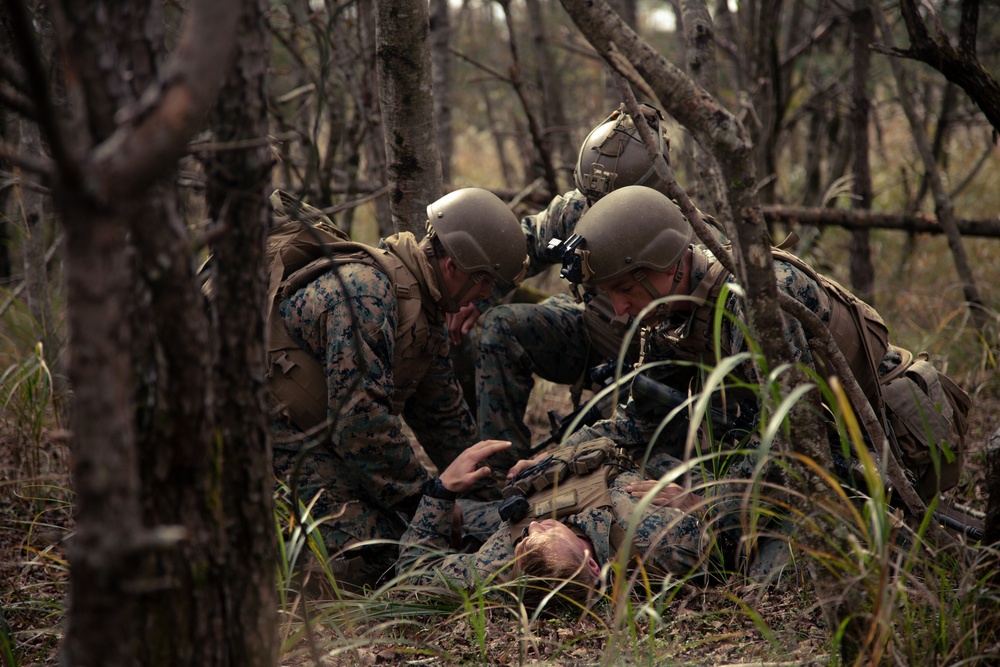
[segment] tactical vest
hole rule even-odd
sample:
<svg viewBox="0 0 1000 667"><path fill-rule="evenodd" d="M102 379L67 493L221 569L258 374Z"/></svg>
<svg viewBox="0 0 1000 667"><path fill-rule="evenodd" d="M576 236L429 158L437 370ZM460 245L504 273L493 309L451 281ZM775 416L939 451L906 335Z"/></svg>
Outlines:
<svg viewBox="0 0 1000 667"><path fill-rule="evenodd" d="M876 311L837 282L818 273L799 258L783 249L788 241L772 249L773 259L788 262L814 280L830 297L831 316L828 326L834 340L844 356L862 391L871 404L904 467L908 470L916 489L926 498L957 485L963 463L964 436L967 429L966 415L971 407L971 400L963 390L924 359L915 360L909 351L888 344L888 329ZM691 360L700 355L714 355L713 327L714 309L723 285L731 274L716 260L691 295L697 304L684 338L683 351L692 350ZM880 378L877 369L890 347L901 355L902 360L898 367ZM834 375L832 361L814 350L814 365L822 377ZM721 350L724 356L732 353L728 350ZM942 452L942 446L951 453Z"/></svg>
<svg viewBox="0 0 1000 667"><path fill-rule="evenodd" d="M889 348L887 327L877 312L838 283L818 273L793 254L777 247L772 249L773 259L787 262L815 281L830 298L830 320L827 325L837 345L847 361L865 396L879 400L877 367ZM694 361L700 356L710 358L714 353L713 327L715 306L722 288L730 275L719 261L710 263L708 271L691 295L696 305L690 319L690 325L683 337L683 350ZM833 363L819 353L813 353L816 370L824 377L832 375ZM731 350L724 349L720 352L725 356L732 354ZM881 405L873 403L879 412Z"/></svg>
<svg viewBox="0 0 1000 667"><path fill-rule="evenodd" d="M553 455L519 474L503 488L504 499L523 495L529 507L523 517L510 520L510 534L515 540L519 539L531 522L550 518L559 520L587 509L611 508L612 504L609 489L611 484L621 471L634 469L631 458L609 438L603 437L579 445L570 452L556 451ZM612 522L610 540L614 555L620 553L626 533L617 522Z"/></svg>
<svg viewBox="0 0 1000 667"><path fill-rule="evenodd" d="M398 414L446 343L442 327L431 327L423 307L419 281L401 259L388 251L354 242L319 210L297 200L278 189L270 196L278 225L268 235L266 258L269 274L267 309L268 346L268 387L273 405L292 423L305 432L326 423L328 415L327 385L323 366L313 353L302 348L290 333L277 307L283 300L334 267L350 263L360 263L375 267L390 279L397 299L397 323L392 373L393 377L392 414Z"/></svg>

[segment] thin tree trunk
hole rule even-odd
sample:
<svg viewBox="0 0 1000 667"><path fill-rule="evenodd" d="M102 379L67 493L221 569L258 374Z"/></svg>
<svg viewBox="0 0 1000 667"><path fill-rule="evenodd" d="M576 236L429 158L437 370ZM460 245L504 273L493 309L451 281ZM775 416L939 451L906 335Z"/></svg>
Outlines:
<svg viewBox="0 0 1000 667"><path fill-rule="evenodd" d="M874 40L874 26L867 0L855 0L851 20L853 61L852 74L851 123L854 142L853 187L852 210L870 210L873 200L871 177L869 135L869 109L870 105L867 87L870 75L870 45ZM852 231L849 248L851 283L859 297L875 306L874 269L871 256L870 235L866 228Z"/></svg>
<svg viewBox="0 0 1000 667"><path fill-rule="evenodd" d="M218 346L216 411L217 435L216 465L224 460L227 472L221 479L222 502L221 511L228 551L214 563L228 613L224 629L228 664L250 667L272 667L277 661L276 537L273 520L273 473L265 396L265 366L263 305L267 291L262 269L265 239L269 226L270 157L267 145L258 142L258 148L220 152L206 162L208 181L206 197L212 217L229 231L213 245L216 272L213 287ZM269 4L266 0L243 1L235 61L210 119L216 138L224 143L245 143L267 136L267 92L268 44L265 19Z"/></svg>
<svg viewBox="0 0 1000 667"><path fill-rule="evenodd" d="M61 344L57 337L50 296L46 255L46 233L47 221L45 199L36 189L21 187L19 191L22 216L24 223L22 254L28 309L38 328L39 339L43 346L44 359L55 376L59 376L60 372L56 365L57 357ZM38 125L22 119L20 123L21 150L30 155L40 155L44 153L40 142Z"/></svg>
<svg viewBox="0 0 1000 667"><path fill-rule="evenodd" d="M718 97L718 76L715 52L716 47L712 20L704 0L681 0L679 4L682 23L686 40L686 61L688 73L694 81L714 97ZM720 168L716 163L714 155L696 143L692 149L697 170L699 183L703 186L706 194L699 206L711 211L727 231L731 230L733 222L730 209L725 204L725 187Z"/></svg>
<svg viewBox="0 0 1000 667"><path fill-rule="evenodd" d="M510 69L509 81L515 92L523 110L537 161L541 168L541 175L544 179L550 196L554 196L560 192L549 143L546 138L520 75L522 65L517 44L515 24L510 9L510 0L496 0L503 10L507 29L508 43L512 61ZM526 165L526 172L531 173L530 165ZM533 180L534 175L528 176Z"/></svg>
<svg viewBox="0 0 1000 667"><path fill-rule="evenodd" d="M986 326L987 320L983 302L969 264L965 249L953 215L953 204L944 186L922 123L918 116L902 61L897 58L889 58L899 94L900 102L911 128L912 135L922 159L934 198L936 215L945 233L958 275L963 284L963 289L976 329ZM871 8L883 41L890 48L894 48L894 37L878 2L872 1Z"/></svg>
<svg viewBox="0 0 1000 667"><path fill-rule="evenodd" d="M505 133L499 121L496 117L490 98L489 90L484 89L483 94L488 124L490 129L490 133L493 139L501 174L505 188L511 188L514 180L513 168L507 155L506 138Z"/></svg>
<svg viewBox="0 0 1000 667"><path fill-rule="evenodd" d="M359 40L362 46L361 52L366 55L364 71L364 91L362 109L368 124L367 131L370 135L370 140L364 142L364 177L373 189L384 187L388 180L386 161L385 144L382 139L383 127L382 115L379 99L379 85L375 58L376 46L376 25L373 0L361 0L358 5L359 11ZM375 216L379 224L380 236L385 237L394 233L391 210L388 198L380 195L375 201Z"/></svg>
<svg viewBox="0 0 1000 667"><path fill-rule="evenodd" d="M426 206L438 198L442 189L441 164L434 127L434 108L431 90L431 59L428 41L429 29L427 0L376 0L376 55L389 181L389 197L394 230L413 232L419 238L425 234Z"/></svg>
<svg viewBox="0 0 1000 667"><path fill-rule="evenodd" d="M545 19L540 0L526 0L527 14L534 48L538 86L541 92L542 108L543 136L551 154L556 158L556 173L559 184L559 192L564 191L563 182L569 183L572 179L572 170L575 163L577 146L573 141L563 104L563 90L550 53L550 41L545 28ZM567 178L559 179L559 174L565 174Z"/></svg>
<svg viewBox="0 0 1000 667"><path fill-rule="evenodd" d="M431 34L431 45L433 80L434 112L437 141L441 162L442 178L445 185L451 183L451 168L454 146L452 123L452 57L449 51L451 38L451 32L448 0L430 0L430 12L429 19Z"/></svg>

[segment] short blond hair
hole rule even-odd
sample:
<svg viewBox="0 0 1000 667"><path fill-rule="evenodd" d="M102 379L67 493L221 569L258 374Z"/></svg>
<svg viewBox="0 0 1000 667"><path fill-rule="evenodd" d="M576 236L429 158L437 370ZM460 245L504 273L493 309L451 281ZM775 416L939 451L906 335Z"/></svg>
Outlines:
<svg viewBox="0 0 1000 667"><path fill-rule="evenodd" d="M537 581L528 584L523 597L524 605L531 609L537 608L543 598L553 590L559 587L560 596L556 598L564 602L575 602L583 606L588 606L600 587L600 577L594 574L587 565L591 552L587 549L582 560L569 557L565 550L553 548L549 534L541 533L527 536L515 546L515 558L511 569L515 576L531 577Z"/></svg>

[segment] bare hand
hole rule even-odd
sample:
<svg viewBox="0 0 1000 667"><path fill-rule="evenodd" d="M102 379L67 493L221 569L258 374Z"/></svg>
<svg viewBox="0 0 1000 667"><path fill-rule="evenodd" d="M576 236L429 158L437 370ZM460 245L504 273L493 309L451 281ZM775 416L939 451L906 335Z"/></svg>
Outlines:
<svg viewBox="0 0 1000 667"><path fill-rule="evenodd" d="M492 473L491 469L487 466L480 467L480 463L493 454L506 450L511 446L511 441L485 440L472 445L461 453L440 475L441 482L445 489L459 494L469 491L480 481L489 477Z"/></svg>
<svg viewBox="0 0 1000 667"><path fill-rule="evenodd" d="M457 346L461 344L463 335L467 334L472 328L480 316L480 312L474 304L471 303L461 307L457 313L450 313L446 315L446 322L449 334L449 338L452 345Z"/></svg>
<svg viewBox="0 0 1000 667"><path fill-rule="evenodd" d="M549 454L544 452L531 459L522 459L515 463L508 471L506 477L507 482L511 481L514 477L529 468L535 465L549 456Z"/></svg>
<svg viewBox="0 0 1000 667"><path fill-rule="evenodd" d="M651 500L652 504L672 507L687 512L695 510L700 506L703 500L701 496L676 483L670 483L660 490ZM657 480L644 480L627 485L626 489L633 497L642 498L652 491L658 484Z"/></svg>

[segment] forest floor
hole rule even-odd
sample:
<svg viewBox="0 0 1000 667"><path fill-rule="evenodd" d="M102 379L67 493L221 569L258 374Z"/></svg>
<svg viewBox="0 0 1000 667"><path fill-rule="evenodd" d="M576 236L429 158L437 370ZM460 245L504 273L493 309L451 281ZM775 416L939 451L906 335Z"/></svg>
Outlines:
<svg viewBox="0 0 1000 667"><path fill-rule="evenodd" d="M596 665L615 650L614 664L734 665L739 664L822 665L831 663L822 612L802 580L804 573L794 571L766 588L751 589L735 584L704 588L684 587L671 602L652 636L644 634L645 623L625 625L625 631L612 631L615 609L605 606L584 618L567 617L537 621L526 636L521 621L506 608L488 610L480 623L460 615L431 615L409 632L406 625L392 631L398 642L383 637L326 660L322 664L399 665L444 664L529 664ZM67 582L65 539L72 530L65 444L50 436L45 461L35 461L41 473L31 480L24 477L26 461L15 459L16 447L0 446L0 485L4 498L0 514L0 636L14 639L15 665L56 665ZM962 500L975 507L982 508L982 449L1000 414L1000 396L980 392L971 416L967 482ZM541 381L536 389L527 419L538 439L547 435L549 409L563 414L571 408L567 389ZM313 628L315 644L323 655L344 642L343 629L319 623ZM315 665L315 655L303 641L292 641L281 664L287 667ZM381 621L354 627L354 635L368 635Z"/></svg>

